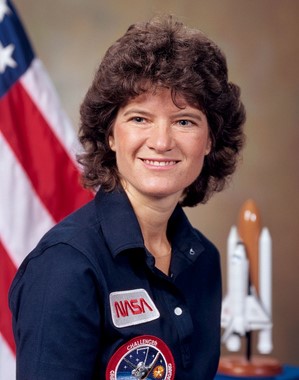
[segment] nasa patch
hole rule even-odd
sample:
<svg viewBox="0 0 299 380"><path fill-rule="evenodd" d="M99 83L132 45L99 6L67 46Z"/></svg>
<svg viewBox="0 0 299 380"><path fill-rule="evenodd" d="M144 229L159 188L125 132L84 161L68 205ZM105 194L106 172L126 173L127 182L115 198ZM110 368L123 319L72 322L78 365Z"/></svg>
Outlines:
<svg viewBox="0 0 299 380"><path fill-rule="evenodd" d="M139 379L158 380L173 380L175 375L175 366L173 357L171 352L167 345L160 339L154 336L144 335L132 339L118 349L109 361L106 372L106 380L134 380Z"/></svg>
<svg viewBox="0 0 299 380"><path fill-rule="evenodd" d="M112 320L114 324L117 328L121 328L151 321L156 319L160 317L160 314L154 303L145 289L134 289L132 290L128 290L122 291L112 292L109 297Z"/></svg>

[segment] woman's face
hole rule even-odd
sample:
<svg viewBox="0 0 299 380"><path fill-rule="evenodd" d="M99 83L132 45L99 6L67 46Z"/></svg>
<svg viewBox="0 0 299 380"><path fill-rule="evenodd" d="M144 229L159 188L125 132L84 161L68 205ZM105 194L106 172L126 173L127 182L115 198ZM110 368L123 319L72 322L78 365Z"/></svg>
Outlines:
<svg viewBox="0 0 299 380"><path fill-rule="evenodd" d="M160 88L153 92L149 91L138 96L131 100L119 109L114 123L113 132L109 139L110 148L116 153L116 161L122 184L127 193L135 197L157 198L172 197L176 203L180 198L185 188L189 186L199 175L203 166L204 156L209 153L211 145L207 119L203 112L187 103L183 97L177 96L176 101L179 107L173 103L170 89Z"/></svg>

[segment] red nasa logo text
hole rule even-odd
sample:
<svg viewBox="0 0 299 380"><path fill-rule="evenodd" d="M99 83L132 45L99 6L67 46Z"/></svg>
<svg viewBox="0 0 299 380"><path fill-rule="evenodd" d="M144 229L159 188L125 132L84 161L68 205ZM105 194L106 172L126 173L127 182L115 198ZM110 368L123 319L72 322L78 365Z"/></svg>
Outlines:
<svg viewBox="0 0 299 380"><path fill-rule="evenodd" d="M106 380L134 380L138 379L159 380L173 380L175 375L175 369L174 360L170 350L162 340L154 336L143 335L132 339L120 347L111 358L108 364L106 372Z"/></svg>
<svg viewBox="0 0 299 380"><path fill-rule="evenodd" d="M153 311L153 310L149 304L148 304L144 298L139 298L141 299L135 299L116 302L114 304L115 309L117 317L117 318L124 317L128 317L130 313L134 315L145 313L146 313L146 309L151 312Z"/></svg>

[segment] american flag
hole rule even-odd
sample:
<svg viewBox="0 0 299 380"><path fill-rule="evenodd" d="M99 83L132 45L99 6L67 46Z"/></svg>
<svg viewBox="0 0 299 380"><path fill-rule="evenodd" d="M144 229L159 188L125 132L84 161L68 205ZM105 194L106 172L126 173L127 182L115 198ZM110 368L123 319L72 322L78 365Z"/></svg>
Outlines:
<svg viewBox="0 0 299 380"><path fill-rule="evenodd" d="M11 325L11 318L7 298L9 287L18 267L27 253L31 250L46 231L65 216L91 199L93 195L82 188L79 181L79 170L74 159L77 148L76 134L61 106L54 88L40 60L36 57L13 5L9 0L0 0L0 380L15 380L15 348Z"/></svg>

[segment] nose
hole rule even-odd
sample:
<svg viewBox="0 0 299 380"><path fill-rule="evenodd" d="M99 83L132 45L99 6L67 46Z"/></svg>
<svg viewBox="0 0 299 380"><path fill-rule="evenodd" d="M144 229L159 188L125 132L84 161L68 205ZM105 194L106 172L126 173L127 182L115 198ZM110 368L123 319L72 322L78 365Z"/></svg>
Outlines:
<svg viewBox="0 0 299 380"><path fill-rule="evenodd" d="M174 146L174 141L173 132L171 127L172 126L165 122L161 122L158 124L157 122L151 129L150 134L147 140L147 144L150 149L154 150L158 153L163 153L172 150Z"/></svg>

